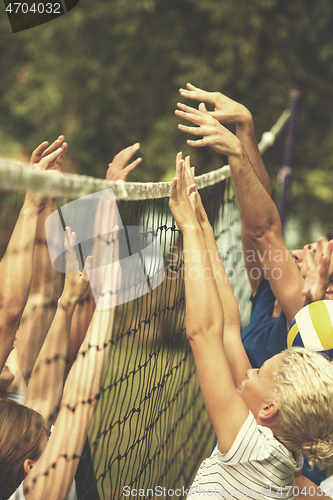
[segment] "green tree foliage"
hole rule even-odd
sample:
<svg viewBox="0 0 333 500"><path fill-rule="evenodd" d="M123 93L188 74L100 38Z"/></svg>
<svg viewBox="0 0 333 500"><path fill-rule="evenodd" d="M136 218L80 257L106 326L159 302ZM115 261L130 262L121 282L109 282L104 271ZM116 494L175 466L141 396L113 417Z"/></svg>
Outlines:
<svg viewBox="0 0 333 500"><path fill-rule="evenodd" d="M325 179L333 164L333 105L333 5L331 0L133 0L82 0L69 14L47 24L16 34L11 33L8 20L2 14L0 22L0 63L1 67L0 98L1 127L8 136L16 137L28 151L44 138L50 139L63 132L70 145L72 167L85 174L103 176L109 162L120 149L137 141L141 142L142 168L131 175L132 180L152 181L164 179L173 168L175 152L180 149L189 154L185 138L177 129L178 120L174 115L179 88L189 81L208 90L219 90L248 106L254 116L259 136L272 125L288 103L289 89L296 86L302 91L294 162L292 210L301 214L304 228L310 213L325 223L330 220L332 204ZM191 151L198 173L211 170L225 162L213 152L207 149ZM282 159L282 139L278 148L273 148L266 158L270 174L275 174ZM312 173L320 169L319 181Z"/></svg>

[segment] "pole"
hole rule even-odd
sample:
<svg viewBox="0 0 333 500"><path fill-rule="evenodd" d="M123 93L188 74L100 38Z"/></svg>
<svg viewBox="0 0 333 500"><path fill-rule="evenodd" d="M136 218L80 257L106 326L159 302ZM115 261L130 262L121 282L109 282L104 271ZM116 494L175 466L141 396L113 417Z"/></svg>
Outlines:
<svg viewBox="0 0 333 500"><path fill-rule="evenodd" d="M283 166L279 169L278 178L280 185L280 194L279 211L283 230L284 230L286 221L288 201L288 193L291 181L292 164L294 144L295 134L298 103L301 94L298 89L291 89L289 97L289 102L290 116L286 133L283 157Z"/></svg>

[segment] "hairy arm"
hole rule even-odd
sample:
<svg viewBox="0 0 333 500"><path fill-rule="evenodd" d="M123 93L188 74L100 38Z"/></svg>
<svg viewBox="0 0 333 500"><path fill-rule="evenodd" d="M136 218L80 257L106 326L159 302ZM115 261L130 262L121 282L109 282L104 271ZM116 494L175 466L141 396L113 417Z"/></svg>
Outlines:
<svg viewBox="0 0 333 500"><path fill-rule="evenodd" d="M290 324L295 314L303 307L302 292L304 281L293 259L288 250L284 241L280 218L276 206L258 177L240 140L216 120L204 111L194 109L179 103L179 109L176 114L198 126L194 127L179 125L180 130L199 136L203 136L202 139L186 141L193 147L211 146L218 152L228 156L231 172L232 181L237 198L243 225L256 250L257 256L260 262L260 267L270 281L271 288Z"/></svg>
<svg viewBox="0 0 333 500"><path fill-rule="evenodd" d="M182 97L203 103L207 103L214 106L214 111L207 111L202 103L200 109L216 119L222 124L236 124L236 135L240 140L244 147L256 173L269 195L271 194L270 180L263 162L259 149L252 115L246 107L219 92L208 92L188 83L185 89L180 89L180 93ZM246 226L243 224L241 234L245 265L253 294L255 294L264 276L254 245L246 230Z"/></svg>

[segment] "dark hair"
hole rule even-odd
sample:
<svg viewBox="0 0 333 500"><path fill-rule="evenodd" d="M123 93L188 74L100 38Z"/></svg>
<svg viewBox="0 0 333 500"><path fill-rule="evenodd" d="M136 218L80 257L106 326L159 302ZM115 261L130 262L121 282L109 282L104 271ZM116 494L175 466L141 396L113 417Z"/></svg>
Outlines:
<svg viewBox="0 0 333 500"><path fill-rule="evenodd" d="M26 459L38 459L40 452L40 446L44 428L44 422L43 418L40 414L29 408L16 403L12 401L3 401L0 401L0 500L6 500L14 493L24 479L25 475L23 466Z"/></svg>

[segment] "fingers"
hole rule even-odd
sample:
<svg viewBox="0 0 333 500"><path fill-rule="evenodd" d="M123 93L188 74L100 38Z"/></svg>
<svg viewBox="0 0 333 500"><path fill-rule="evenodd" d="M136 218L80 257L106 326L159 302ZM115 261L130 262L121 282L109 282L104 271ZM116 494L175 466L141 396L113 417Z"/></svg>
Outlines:
<svg viewBox="0 0 333 500"><path fill-rule="evenodd" d="M187 90L182 88L178 90L182 96L182 97L191 99L199 101L204 101L213 104L215 103L215 100L212 94L213 93L208 92L196 87L193 85L189 83L186 84Z"/></svg>
<svg viewBox="0 0 333 500"><path fill-rule="evenodd" d="M198 110L206 114L210 114L209 113L206 108L205 104L202 101L199 105Z"/></svg>
<svg viewBox="0 0 333 500"><path fill-rule="evenodd" d="M317 245L313 260L316 265L319 265L322 259L323 255L323 238L319 237L317 240Z"/></svg>
<svg viewBox="0 0 333 500"><path fill-rule="evenodd" d="M63 145L65 139L64 135L60 135L48 148L43 151L42 158L46 157L47 156L55 151L60 147Z"/></svg>
<svg viewBox="0 0 333 500"><path fill-rule="evenodd" d="M185 159L184 163L185 173L185 177L187 190L188 190L190 186L194 183L194 179L192 173L190 163L190 156L187 156Z"/></svg>
<svg viewBox="0 0 333 500"><path fill-rule="evenodd" d="M176 116L180 117L192 122L193 123L199 125L205 123L207 123L207 116L204 115L203 111L198 110L185 105L185 104L178 102L177 105L178 108L175 112Z"/></svg>
<svg viewBox="0 0 333 500"><path fill-rule="evenodd" d="M72 238L76 239L76 236L74 232L72 236L71 228L68 226L66 226L65 231L65 242L64 242L66 251L67 250L69 249L73 246L72 242ZM74 246L76 242L75 240L74 244Z"/></svg>
<svg viewBox="0 0 333 500"><path fill-rule="evenodd" d="M192 134L192 135L201 136L203 135L202 127L192 127L186 126L182 124L178 124L178 129L185 133Z"/></svg>
<svg viewBox="0 0 333 500"><path fill-rule="evenodd" d="M30 159L30 163L32 164L39 163L40 159L41 161L42 156L48 145L49 144L48 141L45 141L39 145L33 152Z"/></svg>
<svg viewBox="0 0 333 500"><path fill-rule="evenodd" d="M48 147L49 142L45 141L38 146L33 152L30 159L30 163L33 164L40 163L41 159L47 156L55 151L60 147L63 145L65 137L61 134L56 141L54 141L52 145ZM66 144L66 148L67 150L67 146Z"/></svg>
<svg viewBox="0 0 333 500"><path fill-rule="evenodd" d="M142 162L142 158L137 159L129 165L127 164L134 154L136 154L140 148L140 143L136 143L126 148L118 153L110 164L106 174L106 179L111 181L122 180L126 181L127 175Z"/></svg>
<svg viewBox="0 0 333 500"><path fill-rule="evenodd" d="M92 269L93 265L93 258L92 256L88 256L85 262L83 273L84 274L85 274ZM87 278L88 280L88 275Z"/></svg>
<svg viewBox="0 0 333 500"><path fill-rule="evenodd" d="M65 245L66 253L65 251L66 265L66 273L79 273L80 271L75 249L76 241L76 233L71 231L70 227L67 226L65 230Z"/></svg>
<svg viewBox="0 0 333 500"><path fill-rule="evenodd" d="M47 170L53 168L59 157L62 153L63 149L61 147L56 150L47 156L43 158L42 159L38 164L38 167L42 170Z"/></svg>

